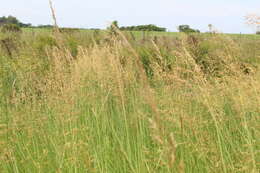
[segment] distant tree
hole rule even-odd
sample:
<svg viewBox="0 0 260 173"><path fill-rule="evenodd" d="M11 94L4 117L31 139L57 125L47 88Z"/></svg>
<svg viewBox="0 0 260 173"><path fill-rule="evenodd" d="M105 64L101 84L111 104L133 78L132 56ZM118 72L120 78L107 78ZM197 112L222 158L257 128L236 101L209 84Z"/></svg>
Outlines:
<svg viewBox="0 0 260 173"><path fill-rule="evenodd" d="M4 17L0 17L0 26L3 25L8 24L12 24L16 25L20 27L31 27L31 24L26 24L19 21L16 17L10 16L7 17L3 16Z"/></svg>
<svg viewBox="0 0 260 173"><path fill-rule="evenodd" d="M179 32L190 33L200 33L200 31L195 29L190 28L190 26L188 25L179 25L178 28Z"/></svg>
<svg viewBox="0 0 260 173"><path fill-rule="evenodd" d="M80 31L80 29L76 28L66 28L62 27L64 28L59 28L59 29L61 33L65 33L70 34L75 33Z"/></svg>
<svg viewBox="0 0 260 173"><path fill-rule="evenodd" d="M16 19L16 18L12 16L7 16L9 17L2 16L4 17L0 17L0 25L9 24L14 24L18 25L19 23L18 19Z"/></svg>
<svg viewBox="0 0 260 173"><path fill-rule="evenodd" d="M53 25L39 25L36 27L41 28L53 28Z"/></svg>
<svg viewBox="0 0 260 173"><path fill-rule="evenodd" d="M89 30L100 31L102 29L96 28L89 28Z"/></svg>
<svg viewBox="0 0 260 173"><path fill-rule="evenodd" d="M16 17L10 16L9 15L6 19L7 22L6 23L10 24L14 24L19 25L20 22L19 21Z"/></svg>
<svg viewBox="0 0 260 173"><path fill-rule="evenodd" d="M159 27L155 25L151 24L147 25L143 25L133 26L125 26L120 28L120 30L131 31L155 31L162 32L166 32L166 28Z"/></svg>
<svg viewBox="0 0 260 173"><path fill-rule="evenodd" d="M24 28L29 27L33 27L31 23L26 24L24 23L19 23L20 28L21 27L26 27Z"/></svg>
<svg viewBox="0 0 260 173"><path fill-rule="evenodd" d="M180 32L185 32L190 29L190 26L188 25L180 25L179 24L178 29Z"/></svg>

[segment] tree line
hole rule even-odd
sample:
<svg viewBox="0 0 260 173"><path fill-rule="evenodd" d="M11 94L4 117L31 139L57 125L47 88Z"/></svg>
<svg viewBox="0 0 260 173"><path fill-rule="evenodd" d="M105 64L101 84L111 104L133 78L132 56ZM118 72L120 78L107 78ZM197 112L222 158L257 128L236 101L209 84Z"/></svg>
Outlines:
<svg viewBox="0 0 260 173"><path fill-rule="evenodd" d="M126 26L120 27L120 30L125 31L153 31L162 32L166 32L167 29L162 27L159 27L155 25L151 24L147 25L143 25L133 26Z"/></svg>
<svg viewBox="0 0 260 173"><path fill-rule="evenodd" d="M108 27L108 29L113 30L113 28L116 28L123 31L149 31L166 32L167 30L167 28L157 26L153 24L144 25L130 26L125 26L119 27L118 22L119 21L113 21L111 25L111 26ZM200 31L196 29L191 28L189 25L179 25L178 28L179 32L190 33L200 33Z"/></svg>
<svg viewBox="0 0 260 173"><path fill-rule="evenodd" d="M144 25L130 26L125 26L119 27L117 21L114 21L110 27L107 28L110 29L114 27L115 27L123 31L149 31L166 32L167 30L167 28L157 26L153 24ZM10 15L10 16L5 17L7 16L0 17L0 26L7 25L14 25L9 27L15 28L14 24L15 25L18 27L28 27L47 28L51 28L54 26L52 25L44 25L32 26L32 24L28 23L28 24L20 22L16 17ZM178 28L180 32L187 32L185 33L194 32L199 32L199 30L196 30L189 27L189 25L180 25Z"/></svg>
<svg viewBox="0 0 260 173"><path fill-rule="evenodd" d="M107 29L113 30L113 27L115 27L120 30L125 31L149 31L166 32L167 30L167 28L157 26L153 24L144 25L128 26L121 26L120 28L117 21L113 21L111 25ZM7 25L12 25L7 27L7 28L24 27L44 28L51 28L54 26L52 25L43 25L33 26L32 24L28 23L24 23L19 21L16 17L9 15L10 16L5 17L7 16L0 17L0 26ZM180 25L176 28L180 31L178 32L191 33L200 33L200 30L191 28L189 25ZM260 34L260 30L259 29L256 33L256 34ZM66 31L70 29L71 31L71 28L64 28ZM213 26L210 23L209 27ZM73 30L78 29L76 28L72 28Z"/></svg>
<svg viewBox="0 0 260 173"><path fill-rule="evenodd" d="M166 32L167 30L167 28L157 26L153 24L144 25L130 26L125 26L119 27L117 21L113 21L110 27L106 28L109 29L113 29L113 27L115 27L123 31L149 31ZM28 23L28 24L20 22L16 17L12 16L2 16L4 17L0 17L0 26L7 25L11 25L5 28L25 27L29 27L44 28L51 28L54 26L52 25L43 25L33 26L32 24ZM194 32L201 32L198 30L193 29L188 25L180 25L177 29L181 32L189 33ZM67 29L66 27L65 29Z"/></svg>
<svg viewBox="0 0 260 173"><path fill-rule="evenodd" d="M33 26L29 23L28 24L20 22L16 17L9 15L11 16L9 16L5 17L7 16L0 17L0 26L3 25L7 24L11 24L16 25L20 27L29 27Z"/></svg>

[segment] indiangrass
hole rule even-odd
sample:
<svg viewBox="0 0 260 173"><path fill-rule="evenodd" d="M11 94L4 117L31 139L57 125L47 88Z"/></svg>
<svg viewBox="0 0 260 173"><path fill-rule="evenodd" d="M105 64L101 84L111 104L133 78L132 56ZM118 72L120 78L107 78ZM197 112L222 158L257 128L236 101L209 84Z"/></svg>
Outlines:
<svg viewBox="0 0 260 173"><path fill-rule="evenodd" d="M57 38L56 32L23 32L20 36L10 37L11 57L3 45L0 50L0 172L109 172L113 173L132 172L217 172L259 172L259 142L260 88L259 53L246 54L248 40L239 44L228 36L222 34L189 36L181 33L177 38L161 36L154 37L150 36L143 40L133 38L130 34L118 31L113 35L98 31L86 33L80 32L66 34L60 33ZM8 37L3 35L2 41Z"/></svg>

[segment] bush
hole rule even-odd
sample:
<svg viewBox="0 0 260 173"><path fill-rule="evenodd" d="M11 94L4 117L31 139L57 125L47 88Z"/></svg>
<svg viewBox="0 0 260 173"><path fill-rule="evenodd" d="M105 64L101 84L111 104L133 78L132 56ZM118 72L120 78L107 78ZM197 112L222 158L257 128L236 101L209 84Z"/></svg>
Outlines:
<svg viewBox="0 0 260 173"><path fill-rule="evenodd" d="M13 16L7 16L9 17L2 16L4 17L0 17L0 25L7 24L12 24L16 25L20 27L30 27L32 26L29 22L28 24L20 22L17 18Z"/></svg>

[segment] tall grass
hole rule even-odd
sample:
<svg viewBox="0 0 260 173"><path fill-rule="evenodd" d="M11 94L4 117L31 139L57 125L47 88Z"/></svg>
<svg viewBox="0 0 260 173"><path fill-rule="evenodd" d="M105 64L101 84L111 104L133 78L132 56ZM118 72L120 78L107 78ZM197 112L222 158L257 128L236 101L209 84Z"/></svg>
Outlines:
<svg viewBox="0 0 260 173"><path fill-rule="evenodd" d="M177 38L159 36L155 39L148 37L143 40L135 39L130 35L118 32L114 35L99 33L84 34L81 32L61 34L57 37L56 33L34 33L25 32L16 39L12 45L15 49L11 58L2 46L0 54L0 172L141 172L228 172L259 172L259 142L260 88L259 55L244 58L245 47L239 45L227 36L223 35L213 35L205 37L201 35L181 35Z"/></svg>

